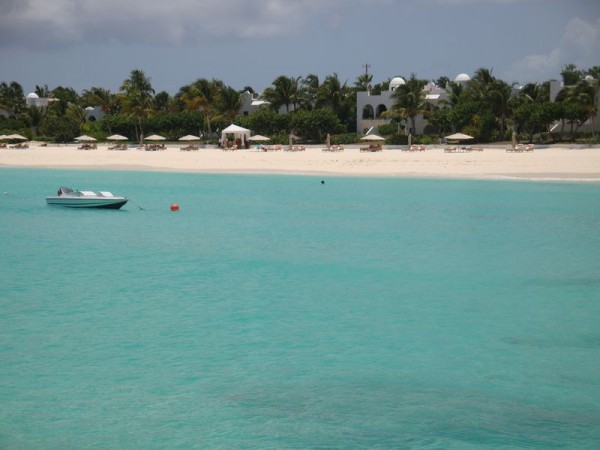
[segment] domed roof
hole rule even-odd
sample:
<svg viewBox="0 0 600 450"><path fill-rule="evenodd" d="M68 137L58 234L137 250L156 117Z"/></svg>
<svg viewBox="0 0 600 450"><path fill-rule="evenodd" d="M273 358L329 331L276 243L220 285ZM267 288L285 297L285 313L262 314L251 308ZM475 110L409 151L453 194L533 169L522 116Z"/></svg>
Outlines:
<svg viewBox="0 0 600 450"><path fill-rule="evenodd" d="M389 85L389 89L393 91L394 90L398 87L402 85L405 85L406 83L404 79L400 77L395 77L390 81Z"/></svg>
<svg viewBox="0 0 600 450"><path fill-rule="evenodd" d="M35 93L32 92L32 93L27 94L26 98L31 99L36 99L40 97Z"/></svg>
<svg viewBox="0 0 600 450"><path fill-rule="evenodd" d="M591 82L595 80L594 79L593 76L589 75L588 75L584 78L587 82Z"/></svg>
<svg viewBox="0 0 600 450"><path fill-rule="evenodd" d="M457 75L454 81L457 82L471 81L470 80L470 76L464 73L460 73L462 74Z"/></svg>

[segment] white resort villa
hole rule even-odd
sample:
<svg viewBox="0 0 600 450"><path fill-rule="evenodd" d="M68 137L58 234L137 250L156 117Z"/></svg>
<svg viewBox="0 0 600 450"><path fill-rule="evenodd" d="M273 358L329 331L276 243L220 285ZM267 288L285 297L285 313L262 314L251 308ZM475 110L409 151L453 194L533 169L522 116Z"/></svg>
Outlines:
<svg viewBox="0 0 600 450"><path fill-rule="evenodd" d="M400 77L395 77L389 82L389 91L382 91L381 94L372 95L370 91L361 91L357 92L357 132L363 134L382 125L390 123L390 119L380 117L383 113L391 109L394 102L392 95L397 88L405 84L405 80ZM429 82L424 88L426 100L431 103L434 107L439 105L441 100L448 100L448 94L445 88L439 87L433 82ZM426 131L427 121L421 116L416 116L416 130L417 134L422 134ZM471 80L467 74L461 73L454 80L455 83L465 85Z"/></svg>

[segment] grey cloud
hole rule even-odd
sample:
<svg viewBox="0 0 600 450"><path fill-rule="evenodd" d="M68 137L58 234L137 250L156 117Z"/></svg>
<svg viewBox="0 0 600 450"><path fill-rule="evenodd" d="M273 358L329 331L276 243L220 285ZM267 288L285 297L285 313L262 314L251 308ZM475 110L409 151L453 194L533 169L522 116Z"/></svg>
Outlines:
<svg viewBox="0 0 600 450"><path fill-rule="evenodd" d="M598 64L597 54L600 54L600 19L591 22L580 18L573 18L567 25L557 47L551 50L547 54L529 55L513 63L509 71L509 75L514 78L518 77L525 81L551 78L560 72L562 65L573 63L583 70Z"/></svg>
<svg viewBox="0 0 600 450"><path fill-rule="evenodd" d="M194 42L207 37L224 37L228 39L281 36L292 33L302 26L308 18L316 14L332 10L334 5L340 5L340 0L170 0L163 2L149 2L145 0L4 0L1 5L0 26L0 45L18 45L29 47L63 46L85 41L113 41L167 45L179 45L185 42Z"/></svg>

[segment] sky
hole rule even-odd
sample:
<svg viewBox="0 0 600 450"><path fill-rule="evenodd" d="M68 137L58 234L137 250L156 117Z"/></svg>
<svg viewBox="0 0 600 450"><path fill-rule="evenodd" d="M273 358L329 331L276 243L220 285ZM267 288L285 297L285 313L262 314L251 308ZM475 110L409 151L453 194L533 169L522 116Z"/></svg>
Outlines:
<svg viewBox="0 0 600 450"><path fill-rule="evenodd" d="M19 82L26 93L35 90L36 85L71 87L78 92L95 87L104 87L115 93L134 69L140 69L149 77L156 92L166 91L173 95L182 87L200 78L216 78L239 90L249 85L259 93L281 75L296 77L317 74L321 80L334 73L351 86L367 66L374 84L399 76L433 80L443 76L453 79L460 73L471 75L479 68L491 69L494 76L509 82L523 83L559 79L562 66L573 63L581 70L600 65L600 0L0 0L0 82Z"/></svg>

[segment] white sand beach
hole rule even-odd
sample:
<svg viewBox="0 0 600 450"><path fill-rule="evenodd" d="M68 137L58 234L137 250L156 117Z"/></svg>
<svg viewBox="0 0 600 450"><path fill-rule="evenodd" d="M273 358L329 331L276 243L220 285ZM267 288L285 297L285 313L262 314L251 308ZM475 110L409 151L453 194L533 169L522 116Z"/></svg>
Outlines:
<svg viewBox="0 0 600 450"><path fill-rule="evenodd" d="M515 153L506 151L507 146L485 146L483 151L449 153L444 151L444 146L428 146L425 151L412 152L404 151L399 148L385 148L380 152L360 152L359 145L349 146L339 152L326 152L322 150L324 146L308 146L305 151L288 152L284 150L265 152L254 149L247 150L225 151L213 147L202 148L197 151L180 151L181 145L171 144L163 151L146 151L131 147L125 151L110 151L106 143L93 150L79 150L77 145L43 146L31 142L28 149L0 148L0 167L85 169L98 170L129 170L222 173L265 173L361 176L421 177L488 179L558 180L588 182L600 182L600 149L559 147L537 148L533 151Z"/></svg>

